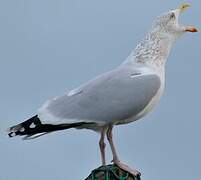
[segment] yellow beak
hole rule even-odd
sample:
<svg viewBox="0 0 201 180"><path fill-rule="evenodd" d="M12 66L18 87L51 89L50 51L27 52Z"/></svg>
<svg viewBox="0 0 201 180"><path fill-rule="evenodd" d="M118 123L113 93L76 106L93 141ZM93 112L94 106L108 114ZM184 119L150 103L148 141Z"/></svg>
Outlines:
<svg viewBox="0 0 201 180"><path fill-rule="evenodd" d="M184 4L181 4L179 8L180 12L183 12L190 7L190 4L186 3L182 3Z"/></svg>

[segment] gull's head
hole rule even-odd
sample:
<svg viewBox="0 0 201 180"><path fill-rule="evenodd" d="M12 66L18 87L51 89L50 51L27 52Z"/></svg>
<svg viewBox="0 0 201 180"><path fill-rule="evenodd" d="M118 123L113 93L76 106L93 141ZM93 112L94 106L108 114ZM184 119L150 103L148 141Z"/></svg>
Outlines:
<svg viewBox="0 0 201 180"><path fill-rule="evenodd" d="M167 12L162 14L161 16L157 17L155 21L154 20L153 28L154 30L162 33L172 37L174 39L176 39L186 32L198 32L198 29L192 26L185 26L179 23L179 18L180 14L184 12L184 11L190 7L190 5L185 3L185 4L180 5L180 7L174 10L171 10Z"/></svg>

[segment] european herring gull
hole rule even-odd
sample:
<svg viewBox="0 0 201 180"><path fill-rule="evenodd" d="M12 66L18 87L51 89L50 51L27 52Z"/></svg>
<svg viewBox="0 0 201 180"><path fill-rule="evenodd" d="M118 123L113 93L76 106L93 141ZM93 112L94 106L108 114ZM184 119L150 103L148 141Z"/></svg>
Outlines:
<svg viewBox="0 0 201 180"><path fill-rule="evenodd" d="M49 100L40 108L35 116L17 125L10 127L8 134L10 137L17 136L24 136L24 139L32 139L51 132L61 130L72 128L83 129L83 128L90 129L100 132L100 139L99 143L101 155L102 165L106 165L105 154L105 145L104 140L106 135L109 142L113 156L113 162L123 170L128 171L134 175L140 175L139 171L128 166L120 161L119 157L114 145L112 135L112 130L115 125L130 123L139 119L144 116L153 109L158 102L164 90L165 76L165 63L174 42L182 35L186 32L197 32L198 30L194 27L181 25L178 21L180 13L190 6L187 4L183 4L178 8L164 13L155 19L151 29L123 63L116 68L95 78L83 85L75 89L70 91L62 96Z"/></svg>

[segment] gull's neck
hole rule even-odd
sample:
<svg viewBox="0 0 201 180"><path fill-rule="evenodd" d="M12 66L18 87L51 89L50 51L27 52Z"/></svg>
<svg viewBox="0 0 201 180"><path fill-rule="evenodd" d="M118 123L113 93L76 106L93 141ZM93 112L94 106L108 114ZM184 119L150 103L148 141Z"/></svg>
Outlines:
<svg viewBox="0 0 201 180"><path fill-rule="evenodd" d="M135 65L146 66L156 69L160 68L164 69L165 64L171 48L173 43L173 41L171 37L159 32L152 30L151 32L147 33L147 35L145 37L137 46L131 53L124 63L122 64L131 64Z"/></svg>

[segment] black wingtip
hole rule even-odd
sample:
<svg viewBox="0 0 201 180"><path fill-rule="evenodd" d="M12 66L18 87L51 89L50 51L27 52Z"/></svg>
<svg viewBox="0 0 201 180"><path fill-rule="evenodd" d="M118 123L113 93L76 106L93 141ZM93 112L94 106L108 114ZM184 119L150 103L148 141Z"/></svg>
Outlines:
<svg viewBox="0 0 201 180"><path fill-rule="evenodd" d="M34 126L41 124L41 123L37 115L35 116L34 116L31 118L17 125L10 127L7 132L9 137L11 138L18 135L25 135L33 133L34 129L35 128L31 128L30 129L32 122Z"/></svg>
<svg viewBox="0 0 201 180"><path fill-rule="evenodd" d="M37 115L15 126L10 127L8 131L8 136L11 138L15 136L24 136L23 140L24 139L33 139L41 136L51 132L56 131L63 130L71 128L78 128L83 126L86 125L94 124L95 123L77 122L79 123L63 124L54 125L52 124L42 124L38 116L39 115Z"/></svg>

